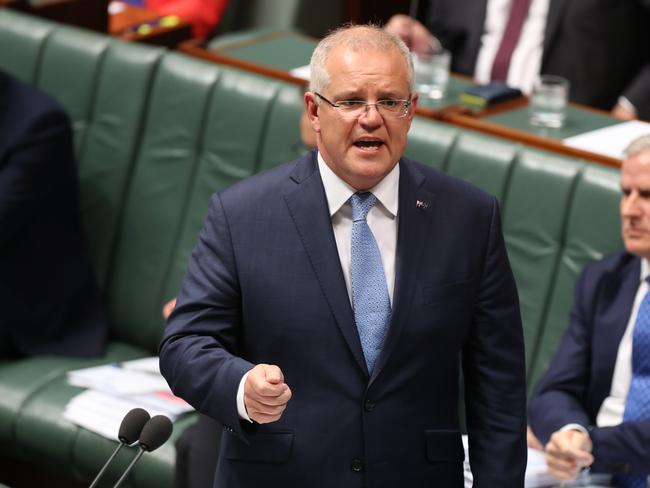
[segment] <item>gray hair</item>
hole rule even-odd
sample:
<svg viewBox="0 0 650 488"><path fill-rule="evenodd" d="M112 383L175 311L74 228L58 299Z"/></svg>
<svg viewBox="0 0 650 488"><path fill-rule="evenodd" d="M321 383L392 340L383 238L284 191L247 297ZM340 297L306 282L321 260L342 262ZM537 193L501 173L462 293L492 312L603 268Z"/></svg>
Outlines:
<svg viewBox="0 0 650 488"><path fill-rule="evenodd" d="M624 153L626 158L630 158L635 156L643 152L650 150L650 134L646 134L636 138L625 148Z"/></svg>
<svg viewBox="0 0 650 488"><path fill-rule="evenodd" d="M366 49L375 49L385 51L396 48L403 58L407 68L410 91L414 92L414 74L413 63L410 51L403 41L396 35L388 32L373 23L365 25L346 25L331 32L321 40L313 52L310 63L310 81L309 90L315 92L322 92L330 82L330 76L326 68L326 62L331 50L343 44L355 51Z"/></svg>

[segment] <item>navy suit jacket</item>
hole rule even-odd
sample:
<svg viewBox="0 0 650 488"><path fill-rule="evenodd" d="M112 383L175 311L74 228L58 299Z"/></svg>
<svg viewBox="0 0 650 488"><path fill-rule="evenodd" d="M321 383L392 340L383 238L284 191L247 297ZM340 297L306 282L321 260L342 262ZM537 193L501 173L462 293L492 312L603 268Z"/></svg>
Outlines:
<svg viewBox="0 0 650 488"><path fill-rule="evenodd" d="M530 403L529 412L531 427L544 444L553 432L570 423L577 423L589 429L593 445L595 461L593 471L610 472L629 471L650 473L650 420L635 422L627 422L611 427L596 427L596 417L603 402L609 394L620 341L628 323L640 278L640 259L623 251L610 256L601 261L586 266L577 283L575 300L571 315L570 325L563 337L558 350L548 370L538 384Z"/></svg>
<svg viewBox="0 0 650 488"><path fill-rule="evenodd" d="M296 487L463 487L462 449L458 411L459 369L462 361L471 458L477 487L522 487L526 458L525 438L525 388L523 342L516 290L503 243L497 200L464 182L407 159L400 161L399 223L393 315L387 339L372 375L368 374L344 280L315 152L302 158L241 182L212 197L209 214L191 257L175 309L167 325L160 351L161 370L175 393L225 425L215 486L257 487L261 486ZM235 398L242 375L258 363L277 364L294 394L280 420L263 426L238 420ZM416 200L428 203L426 208L417 208Z"/></svg>
<svg viewBox="0 0 650 488"><path fill-rule="evenodd" d="M12 355L54 354L80 356L97 356L104 350L107 333L107 323L103 314L82 235L77 196L76 173L69 120L64 111L52 98L0 71L0 330L1 352Z"/></svg>
<svg viewBox="0 0 650 488"><path fill-rule="evenodd" d="M570 97L572 101L610 110L616 103L619 96L624 95L635 105L640 116L650 120L650 51L647 47L650 43L650 0L613 1L609 0L550 0L549 10L545 32L541 72L563 76L571 80ZM452 71L473 76L485 22L487 0L429 0L425 24L453 54Z"/></svg>

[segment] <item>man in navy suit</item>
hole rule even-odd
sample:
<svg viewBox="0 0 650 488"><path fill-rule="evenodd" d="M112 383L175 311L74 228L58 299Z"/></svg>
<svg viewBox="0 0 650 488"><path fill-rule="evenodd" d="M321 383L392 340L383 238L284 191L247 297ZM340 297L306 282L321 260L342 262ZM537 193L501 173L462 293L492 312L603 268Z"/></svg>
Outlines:
<svg viewBox="0 0 650 488"><path fill-rule="evenodd" d="M522 487L526 460L525 429L525 390L523 341L516 289L503 242L496 199L468 184L402 157L417 98L412 89L412 65L407 47L396 37L375 27L343 28L321 41L312 56L310 90L305 96L307 114L317 135L318 151L237 184L213 196L208 217L192 256L160 348L161 370L175 393L225 425L214 486L225 487L454 487L463 487L463 453L458 410L460 366L463 370L471 462L476 486L487 488ZM359 275L358 217L351 218L357 201L373 201L362 240L377 259L367 273ZM373 276L371 288L361 289L358 282ZM370 290L374 296L362 303Z"/></svg>
<svg viewBox="0 0 650 488"><path fill-rule="evenodd" d="M10 357L48 354L95 357L104 351L107 333L107 322L103 313L86 250L80 220L71 129L69 119L63 110L52 98L0 70L0 357Z"/></svg>
<svg viewBox="0 0 650 488"><path fill-rule="evenodd" d="M575 301L571 314L570 325L548 370L539 383L530 404L530 422L535 434L545 444L550 472L562 480L574 479L582 468L591 465L592 472L650 474L650 418L639 421L623 421L632 377L632 336L641 302L648 289L650 249L650 135L638 139L629 146L621 172L622 193L620 207L625 251L607 257L586 267L577 283Z"/></svg>

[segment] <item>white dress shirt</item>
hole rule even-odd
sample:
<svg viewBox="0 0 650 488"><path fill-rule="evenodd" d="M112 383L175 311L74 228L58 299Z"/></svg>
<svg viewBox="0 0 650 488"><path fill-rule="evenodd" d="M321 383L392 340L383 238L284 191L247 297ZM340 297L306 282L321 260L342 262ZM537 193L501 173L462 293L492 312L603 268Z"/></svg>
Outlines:
<svg viewBox="0 0 650 488"><path fill-rule="evenodd" d="M546 23L550 0L531 0L527 17L522 28L521 34L511 58L507 78L507 84L521 89L524 93L529 94L537 77L540 72ZM492 66L506 28L512 0L488 0L484 30L481 40L481 44L475 68L475 81L482 84L490 82Z"/></svg>
<svg viewBox="0 0 650 488"><path fill-rule="evenodd" d="M378 245L387 282L389 298L392 306L394 288L398 219L399 181L399 163L394 168L374 187L369 190L376 197L377 202L370 210L367 216L367 221ZM318 152L318 166L324 188L340 261L350 301L352 304L351 271L351 254L352 208L348 200L356 191L333 172ZM244 386L248 373L241 378L237 394L237 407L239 416L243 419L251 421L246 411L244 400Z"/></svg>

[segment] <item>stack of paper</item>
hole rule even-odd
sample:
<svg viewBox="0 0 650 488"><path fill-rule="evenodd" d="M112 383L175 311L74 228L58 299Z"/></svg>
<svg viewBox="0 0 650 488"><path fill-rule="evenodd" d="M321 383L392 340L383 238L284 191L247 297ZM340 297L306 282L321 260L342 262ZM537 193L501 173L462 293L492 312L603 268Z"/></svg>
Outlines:
<svg viewBox="0 0 650 488"><path fill-rule="evenodd" d="M624 151L630 142L636 138L643 135L650 134L650 124L645 122L635 121L624 122L607 127L591 131L562 140L564 144L575 148L597 153L614 158L621 159L624 157Z"/></svg>
<svg viewBox="0 0 650 488"><path fill-rule="evenodd" d="M185 401L173 395L158 368L158 358L154 357L120 363L75 370L68 372L68 382L72 385L88 389L69 401L64 412L64 418L80 426L111 439L116 439L122 419L131 409L139 407L148 411L151 416L164 415L173 420L180 414L194 410Z"/></svg>
<svg viewBox="0 0 650 488"><path fill-rule="evenodd" d="M572 482L561 483L558 479L549 475L544 452L536 449L528 448L528 461L525 474L525 488L562 487L583 487L596 488L609 486L609 481L611 477L607 475L592 475L587 471L583 471L577 479ZM469 461L468 444L468 438L465 434L462 438L465 454L464 470L465 488L472 488L473 484L473 477Z"/></svg>

